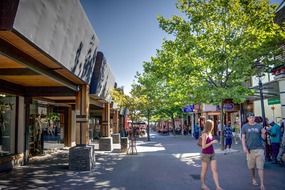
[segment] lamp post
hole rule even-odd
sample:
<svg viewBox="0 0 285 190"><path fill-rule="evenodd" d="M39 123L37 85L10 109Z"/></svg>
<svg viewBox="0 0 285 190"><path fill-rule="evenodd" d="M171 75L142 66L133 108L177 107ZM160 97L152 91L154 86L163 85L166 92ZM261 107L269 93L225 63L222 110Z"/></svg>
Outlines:
<svg viewBox="0 0 285 190"><path fill-rule="evenodd" d="M262 78L264 77L264 73L265 65L263 64L258 60L255 63L256 72L256 76L258 79L258 84L260 96L261 105L262 123L263 128L267 129L266 128L266 124L265 111L264 104L263 87ZM267 140L267 135L266 133L265 140L265 156L268 161L269 158L269 146Z"/></svg>

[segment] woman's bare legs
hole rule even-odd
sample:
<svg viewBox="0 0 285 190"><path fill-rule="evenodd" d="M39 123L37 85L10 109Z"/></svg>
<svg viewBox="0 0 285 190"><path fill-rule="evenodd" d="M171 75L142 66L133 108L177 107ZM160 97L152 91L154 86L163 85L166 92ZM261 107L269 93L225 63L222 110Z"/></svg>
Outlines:
<svg viewBox="0 0 285 190"><path fill-rule="evenodd" d="M200 177L201 183L201 189L205 190L209 190L210 189L206 186L205 181L205 179L208 167L208 163L204 161L202 161L201 164L202 168L201 169L201 173Z"/></svg>
<svg viewBox="0 0 285 190"><path fill-rule="evenodd" d="M220 187L218 175L217 168L217 164L216 160L212 160L211 163L211 169L213 177L214 183L215 181L216 189L218 190L222 190L222 188Z"/></svg>

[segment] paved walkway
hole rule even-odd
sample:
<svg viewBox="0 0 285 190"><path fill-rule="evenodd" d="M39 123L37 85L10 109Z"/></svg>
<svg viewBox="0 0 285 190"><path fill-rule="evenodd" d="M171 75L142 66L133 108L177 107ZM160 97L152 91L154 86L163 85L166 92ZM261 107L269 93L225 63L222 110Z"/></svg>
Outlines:
<svg viewBox="0 0 285 190"><path fill-rule="evenodd" d="M147 142L145 138L137 142L138 155L129 155L111 152L104 152L96 151L96 166L94 170L90 172L80 172L68 170L68 149L62 149L53 154L33 159L29 165L17 168L10 172L0 174L0 189L76 189L121 190L198 190L200 186L199 176L201 167L201 163L199 159L199 148L196 144L196 140L189 136L163 136L152 134L151 142ZM240 145L233 145L234 152L226 155L216 147L219 174L222 187L226 190L257 190L259 187L254 187L250 184L249 173L246 167L246 162L244 154L241 151ZM285 185L283 182L285 178L285 167L266 163L265 166L265 184L268 190L280 190L285 189ZM209 172L207 179L210 188L215 190L212 178Z"/></svg>

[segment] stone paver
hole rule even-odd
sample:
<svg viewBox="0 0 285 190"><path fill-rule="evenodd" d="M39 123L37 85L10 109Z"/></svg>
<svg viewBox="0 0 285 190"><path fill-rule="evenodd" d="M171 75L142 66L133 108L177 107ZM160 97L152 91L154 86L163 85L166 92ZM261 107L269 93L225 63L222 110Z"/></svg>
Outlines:
<svg viewBox="0 0 285 190"><path fill-rule="evenodd" d="M201 166L199 155L200 148L196 144L196 140L189 136L163 136L152 134L151 142L147 142L145 138L137 141L137 155L127 155L123 153L96 151L96 165L94 170L90 172L80 172L68 170L68 149L59 150L54 154L37 159L33 159L29 165L15 169L12 172L0 174L0 188L5 189L84 189L113 190L171 190L175 189L184 190L193 190L200 189L200 184L199 177ZM225 190L257 190L259 187L254 187L250 184L249 173L246 167L246 162L244 154L241 151L240 145L233 145L234 152L226 155L218 149L219 144L216 148L219 174L221 184ZM268 190L285 189L285 185L283 182L285 178L285 167L281 167L270 163L265 163L265 184ZM210 171L206 178L210 188L215 190Z"/></svg>

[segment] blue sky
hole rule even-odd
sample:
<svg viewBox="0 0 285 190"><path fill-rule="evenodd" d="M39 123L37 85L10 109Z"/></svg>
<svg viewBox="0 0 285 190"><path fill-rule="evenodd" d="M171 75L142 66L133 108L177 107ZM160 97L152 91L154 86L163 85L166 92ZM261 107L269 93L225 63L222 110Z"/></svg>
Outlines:
<svg viewBox="0 0 285 190"><path fill-rule="evenodd" d="M137 71L142 72L142 66L144 61L149 61L151 56L155 55L157 49L159 49L162 43L162 39L168 35L160 29L156 17L160 15L168 17L178 13L178 12L175 6L176 0L81 0L84 9L100 41L99 50L103 52L106 58L108 63L111 67L113 73L119 86L124 86L125 91L129 92L132 82Z"/></svg>
<svg viewBox="0 0 285 190"><path fill-rule="evenodd" d="M106 58L108 63L111 67L113 73L119 86L124 86L125 91L129 93L136 72L142 72L142 66L144 61L149 61L151 56L155 56L156 49L160 49L163 38L168 37L166 33L160 29L156 17L159 15L166 17L179 14L175 6L176 0L81 0L82 5L100 41L99 50L103 52ZM275 3L279 3L283 0L271 0Z"/></svg>

